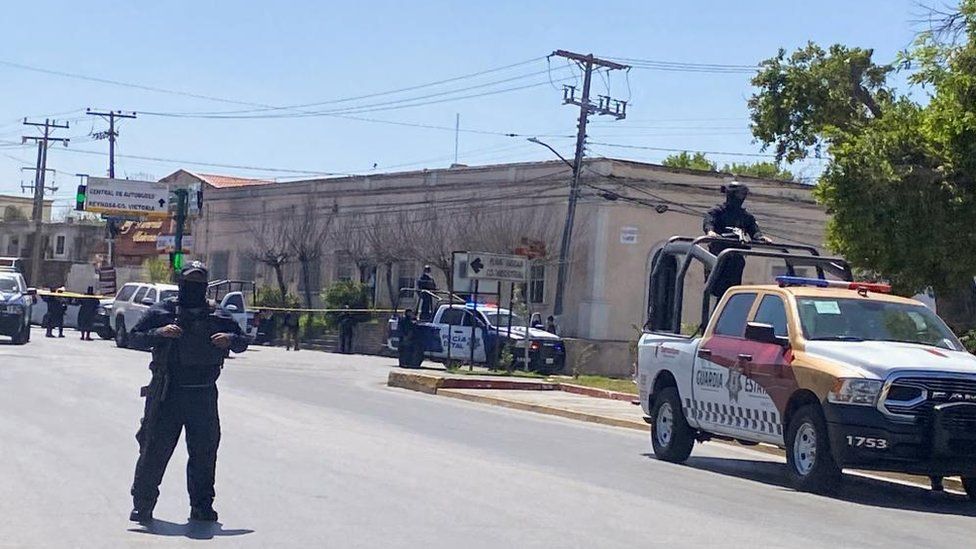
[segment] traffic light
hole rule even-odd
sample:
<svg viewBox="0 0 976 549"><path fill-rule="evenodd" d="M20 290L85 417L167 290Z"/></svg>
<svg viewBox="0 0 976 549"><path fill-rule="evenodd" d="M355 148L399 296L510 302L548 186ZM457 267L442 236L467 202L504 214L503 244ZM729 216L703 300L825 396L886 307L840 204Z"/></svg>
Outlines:
<svg viewBox="0 0 976 549"><path fill-rule="evenodd" d="M174 272L178 272L182 269L184 256L183 252L171 252L170 255L170 261Z"/></svg>
<svg viewBox="0 0 976 549"><path fill-rule="evenodd" d="M76 204L75 211L85 211L85 206L87 190L87 185L81 183L78 187L76 197Z"/></svg>

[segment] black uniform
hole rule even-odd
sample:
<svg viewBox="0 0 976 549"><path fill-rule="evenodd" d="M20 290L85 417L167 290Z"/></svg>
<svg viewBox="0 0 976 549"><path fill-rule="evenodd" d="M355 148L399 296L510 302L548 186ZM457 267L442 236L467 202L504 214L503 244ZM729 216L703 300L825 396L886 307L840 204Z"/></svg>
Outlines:
<svg viewBox="0 0 976 549"><path fill-rule="evenodd" d="M419 320L424 321L429 321L433 316L433 296L429 293L437 290L437 284L426 269L417 281L417 289L428 291L420 293Z"/></svg>
<svg viewBox="0 0 976 549"><path fill-rule="evenodd" d="M340 342L340 353L349 354L353 352L353 332L356 321L352 312L344 312L339 315L338 319Z"/></svg>
<svg viewBox="0 0 976 549"><path fill-rule="evenodd" d="M52 295L44 297L47 307L47 314L48 320L46 326L46 337L53 337L53 329L57 328L59 333L58 337L63 337L64 318L67 306L62 298Z"/></svg>
<svg viewBox="0 0 976 549"><path fill-rule="evenodd" d="M159 487L168 462L184 427L189 458L187 468L187 484L191 505L195 509L212 509L217 451L220 437L216 382L229 351L217 347L210 341L213 335L219 333L231 334L230 350L238 354L246 350L248 342L237 323L222 310L215 310L204 302L202 306L184 307L179 300L169 300L152 306L131 331L134 345L152 347L152 379L150 386L143 388L146 394L145 415L136 437L141 447L131 492L136 509L148 511L149 516L159 494ZM159 328L176 323L183 332L178 338L166 338L159 333Z"/></svg>
<svg viewBox="0 0 976 549"><path fill-rule="evenodd" d="M730 229L737 228L742 229L752 240L759 240L764 238L754 216L742 207L747 191L739 193L735 192L728 192L724 203L715 206L705 213L702 226L705 233L712 231L719 234L727 233ZM718 279L712 289L711 295L721 298L730 287L741 284L745 263L744 259L737 255L727 259ZM709 251L716 256L725 249L739 247L736 243L714 242L709 245ZM710 272L706 269L705 277L707 282Z"/></svg>

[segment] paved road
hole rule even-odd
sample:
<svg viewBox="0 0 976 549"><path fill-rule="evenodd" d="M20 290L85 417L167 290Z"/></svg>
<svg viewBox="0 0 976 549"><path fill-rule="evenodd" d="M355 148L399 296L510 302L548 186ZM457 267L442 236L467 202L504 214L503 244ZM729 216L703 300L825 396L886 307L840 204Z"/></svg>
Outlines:
<svg viewBox="0 0 976 549"><path fill-rule="evenodd" d="M221 380L222 442L218 467L217 506L222 523L216 527L187 524L183 445L178 449L164 483L155 525L149 530L127 523L129 485L137 448L133 436L141 410L138 387L147 380L147 353L117 349L109 342L46 339L37 332L26 348L0 344L0 547L139 547L199 545L197 538L232 547L605 547L722 545L726 547L969 547L976 532L976 509L959 497L931 494L920 489L854 478L839 499L796 493L782 485L781 465L747 449L717 445L700 446L687 466L674 466L649 458L647 437L634 431L592 425L387 388L383 384L392 360L259 348L228 362Z"/></svg>

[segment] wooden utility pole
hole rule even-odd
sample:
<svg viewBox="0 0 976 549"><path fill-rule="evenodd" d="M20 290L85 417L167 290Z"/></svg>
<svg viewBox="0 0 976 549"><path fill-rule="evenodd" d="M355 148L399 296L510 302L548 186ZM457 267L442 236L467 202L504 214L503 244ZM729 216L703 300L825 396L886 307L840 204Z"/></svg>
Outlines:
<svg viewBox="0 0 976 549"><path fill-rule="evenodd" d="M106 112L97 111L87 108L86 114L94 116L100 116L106 119L109 123L109 128L107 132L98 132L93 135L97 139L102 139L107 138L109 141L109 168L108 172L109 178L115 179L115 145L118 134L115 124L116 118L131 119L136 118L136 112L125 113L120 110L114 111L110 110ZM109 261L110 265L114 265L114 242L117 231L118 219L108 218L106 221L106 225Z"/></svg>
<svg viewBox="0 0 976 549"><path fill-rule="evenodd" d="M33 244L31 250L31 261L30 284L35 287L39 287L41 268L41 262L43 258L43 212L44 194L46 189L47 155L48 147L51 142L60 142L67 146L69 138L61 138L51 137L51 131L55 129L68 129L68 123L61 124L46 118L44 123L30 122L25 118L23 122L24 125L43 128L43 136L22 136L22 142L33 141L37 142L38 148L38 157L35 170L34 195L32 218L34 226Z"/></svg>
<svg viewBox="0 0 976 549"><path fill-rule="evenodd" d="M594 57L592 54L584 55L562 50L558 50L549 55L564 58L577 62L584 74L582 97L577 100L575 86L564 86L564 104L578 105L580 109L575 155L572 167L572 179L566 217L562 235L557 275L557 281L554 305L554 315L558 317L563 314L563 305L568 265L570 260L572 235L586 140L586 130L588 118L591 113L613 116L619 120L626 117L626 101L613 100L608 96L600 96L599 104L591 104L590 99L591 78L594 68L605 68L609 70L627 70L629 66Z"/></svg>

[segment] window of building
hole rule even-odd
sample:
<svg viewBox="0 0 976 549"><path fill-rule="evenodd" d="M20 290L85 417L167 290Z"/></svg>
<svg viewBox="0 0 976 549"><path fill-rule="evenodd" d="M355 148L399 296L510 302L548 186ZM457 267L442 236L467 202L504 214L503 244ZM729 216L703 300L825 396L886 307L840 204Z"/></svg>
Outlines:
<svg viewBox="0 0 976 549"><path fill-rule="evenodd" d="M55 241L55 255L59 256L63 256L65 253L66 236L62 235L57 235Z"/></svg>
<svg viewBox="0 0 976 549"><path fill-rule="evenodd" d="M255 279L256 269L255 262L245 254L239 254L237 264L237 275L240 280L251 281Z"/></svg>
<svg viewBox="0 0 976 549"><path fill-rule="evenodd" d="M530 303L543 303L545 300L545 281L546 269L544 264L533 264L530 269L530 279L528 291L529 299Z"/></svg>
<svg viewBox="0 0 976 549"><path fill-rule="evenodd" d="M766 295L762 300L755 317L755 322L772 325L776 336L788 337L788 326L785 305L783 301L779 296L771 295Z"/></svg>
<svg viewBox="0 0 976 549"><path fill-rule="evenodd" d="M356 267L350 255L346 252L338 252L336 258L336 280L349 281L358 280L358 275Z"/></svg>
<svg viewBox="0 0 976 549"><path fill-rule="evenodd" d="M212 253L210 259L209 272L211 280L224 280L228 279L228 272L229 252L223 251Z"/></svg>
<svg viewBox="0 0 976 549"><path fill-rule="evenodd" d="M7 246L6 255L13 257L20 257L20 242L19 237L13 236L8 240Z"/></svg>
<svg viewBox="0 0 976 549"><path fill-rule="evenodd" d="M417 263L412 261L398 262L397 269L398 277L396 291L405 288L414 288L416 285L416 281L420 274Z"/></svg>
<svg viewBox="0 0 976 549"><path fill-rule="evenodd" d="M715 327L714 334L719 335L743 337L745 330L746 319L754 301L756 296L754 293L741 293L731 296L721 313Z"/></svg>

